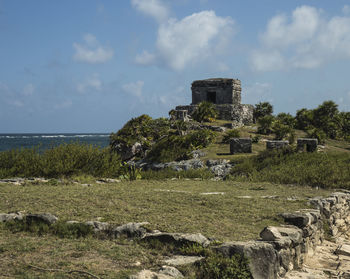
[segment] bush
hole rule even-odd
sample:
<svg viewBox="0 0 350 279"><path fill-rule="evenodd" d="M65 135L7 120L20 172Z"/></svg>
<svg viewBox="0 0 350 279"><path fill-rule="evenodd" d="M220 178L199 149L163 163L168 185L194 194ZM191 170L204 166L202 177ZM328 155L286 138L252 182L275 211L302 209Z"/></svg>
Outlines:
<svg viewBox="0 0 350 279"><path fill-rule="evenodd" d="M217 112L214 104L210 102L204 101L202 102L201 102L193 113L192 116L193 119L198 122L212 122L217 116Z"/></svg>
<svg viewBox="0 0 350 279"><path fill-rule="evenodd" d="M198 270L196 278L207 279L230 279L234 278L241 279L248 279L252 278L249 268L248 264L248 260L241 256L237 254L233 255L231 258L218 254L213 253L213 254L207 257L203 260L199 262L198 266Z"/></svg>
<svg viewBox="0 0 350 279"><path fill-rule="evenodd" d="M291 128L295 128L296 124L296 120L291 114L287 113L279 113L276 117L277 120L281 122L281 123L290 127Z"/></svg>
<svg viewBox="0 0 350 279"><path fill-rule="evenodd" d="M62 144L39 153L39 147L28 149L19 149L0 152L0 178L17 177L43 177L54 178L84 174L96 177L115 177L119 176L120 166L120 159L118 155L112 152L107 148L103 149L90 145L75 143L69 144Z"/></svg>
<svg viewBox="0 0 350 279"><path fill-rule="evenodd" d="M326 137L327 137L325 132L323 130L315 128L316 127L311 127L306 131L307 133L307 137L312 138L317 138L319 144L324 144L325 142Z"/></svg>
<svg viewBox="0 0 350 279"><path fill-rule="evenodd" d="M274 121L274 117L271 115L267 115L258 119L258 133L261 134L267 135L271 133L272 133L272 125Z"/></svg>
<svg viewBox="0 0 350 279"><path fill-rule="evenodd" d="M165 137L154 144L151 149L148 153L145 159L152 162L166 162L182 160L190 159L192 155L191 156L191 151L203 148L209 145L213 140L215 136L215 133L209 130L198 130L190 133L185 136L171 135Z"/></svg>
<svg viewBox="0 0 350 279"><path fill-rule="evenodd" d="M241 161L237 162L232 170L232 179L244 180L260 182L270 182L282 184L291 184L306 185L325 188L345 188L350 189L350 155L345 153L341 154L307 153L297 153L292 149L282 149L284 150L268 151L261 152L258 156L247 158Z"/></svg>
<svg viewBox="0 0 350 279"><path fill-rule="evenodd" d="M239 138L240 136L240 131L235 129L231 130L230 130L223 136L222 143L229 143L231 138Z"/></svg>
<svg viewBox="0 0 350 279"><path fill-rule="evenodd" d="M275 139L278 140L282 140L289 136L290 135L294 134L294 131L292 127L285 124L280 120L277 120L273 122L272 127L272 131L275 135Z"/></svg>
<svg viewBox="0 0 350 279"><path fill-rule="evenodd" d="M261 102L257 104L256 103L253 113L254 122L258 121L259 119L264 117L267 116L271 116L273 112L273 107L270 103L266 102Z"/></svg>

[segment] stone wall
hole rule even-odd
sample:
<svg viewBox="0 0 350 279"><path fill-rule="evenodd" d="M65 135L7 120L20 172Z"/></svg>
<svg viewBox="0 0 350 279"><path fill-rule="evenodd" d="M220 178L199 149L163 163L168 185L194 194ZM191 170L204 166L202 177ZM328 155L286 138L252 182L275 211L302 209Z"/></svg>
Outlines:
<svg viewBox="0 0 350 279"><path fill-rule="evenodd" d="M214 106L218 112L218 119L228 120L233 122L235 127L236 126L240 126L249 124L253 122L253 112L254 106L252 105L238 105L222 104L218 104ZM190 115L194 112L197 107L197 105L182 105L180 106L176 106L175 110L187 110L189 115Z"/></svg>
<svg viewBox="0 0 350 279"><path fill-rule="evenodd" d="M192 91L192 104L198 104L203 101L210 101L216 104L228 104L239 105L241 102L241 81L237 79L230 79L217 78L213 79L199 80L193 82L191 87Z"/></svg>
<svg viewBox="0 0 350 279"><path fill-rule="evenodd" d="M249 258L252 275L254 279L272 279L283 278L288 271L300 268L307 257L312 257L314 253L316 246L321 244L324 240L325 234L324 228L329 228L328 233L335 237L343 235L350 236L350 191L333 193L329 198L314 198L309 201L317 209L305 209L294 212L280 214L288 225L265 227L260 234L261 239L256 241L244 242L231 242L225 243L215 248L217 252L229 257L238 253L243 255Z"/></svg>

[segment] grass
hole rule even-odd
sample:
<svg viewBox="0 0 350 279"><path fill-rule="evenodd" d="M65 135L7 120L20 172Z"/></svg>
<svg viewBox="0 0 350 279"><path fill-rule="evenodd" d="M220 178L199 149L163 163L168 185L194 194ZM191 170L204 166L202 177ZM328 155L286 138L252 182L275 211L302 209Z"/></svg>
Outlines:
<svg viewBox="0 0 350 279"><path fill-rule="evenodd" d="M113 184L97 184L90 186L83 186L78 184L51 186L41 184L20 186L7 184L0 186L0 192L2 199L0 206L0 212L26 211L35 213L48 212L59 216L61 220L70 220L85 221L98 219L117 224L123 224L129 222L150 222L153 228L170 232L200 232L207 236L214 237L220 240L246 240L256 238L259 232L268 224L276 224L281 221L276 219L277 214L287 210L295 210L306 206L305 199L309 197L329 194L327 190L318 190L307 187L287 186L264 183L253 184L245 183L184 180L166 181L156 181L143 180L131 182L124 182ZM202 195L207 192L224 192L224 195ZM286 200L290 197L297 197L302 200L292 201ZM277 196L277 198L269 199L263 198L263 196ZM242 196L252 196L246 199Z"/></svg>
<svg viewBox="0 0 350 279"><path fill-rule="evenodd" d="M91 186L84 186L80 184L60 183L53 185L39 183L28 183L24 185L0 184L0 212L22 211L35 213L49 212L58 216L61 221L68 220L86 221L91 220L99 220L117 224L147 221L151 223L151 227L162 231L194 233L200 232L207 237L213 237L219 241L245 240L256 239L259 233L266 225L278 225L282 220L277 217L279 213L307 207L306 198L317 196L327 196L330 192L326 190L288 185L281 185L266 183L237 183L230 181L162 180L164 181L139 180L132 182L125 182L106 184L94 184L90 180ZM120 239L114 241L97 239L90 236L78 238L71 237L61 238L50 233L37 234L23 231L12 233L4 224L0 224L0 277L8 278L80 278L81 274L69 275L63 272L49 272L36 269L29 265L48 269L73 270L86 271L104 278L124 278L142 268L161 266L161 259L170 255L168 249L158 249L132 241ZM226 194L210 195L202 195L209 192L222 192ZM263 196L275 196L270 199Z"/></svg>

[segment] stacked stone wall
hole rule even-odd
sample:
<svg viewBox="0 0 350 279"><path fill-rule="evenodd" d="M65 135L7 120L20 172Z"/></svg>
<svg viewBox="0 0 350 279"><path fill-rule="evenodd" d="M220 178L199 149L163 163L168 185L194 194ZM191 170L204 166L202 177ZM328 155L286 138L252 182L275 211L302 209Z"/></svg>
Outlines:
<svg viewBox="0 0 350 279"><path fill-rule="evenodd" d="M310 204L316 207L316 209L305 209L294 212L280 214L288 225L265 227L260 234L261 239L256 241L244 242L233 242L225 243L215 248L217 252L229 257L238 253L243 255L249 258L251 272L254 279L272 279L283 278L288 271L301 268L307 257L312 257L317 246L322 244L326 233L334 237L344 236L342 235L350 236L350 192L335 192L329 198L314 198L310 200ZM324 227L328 230L325 233Z"/></svg>

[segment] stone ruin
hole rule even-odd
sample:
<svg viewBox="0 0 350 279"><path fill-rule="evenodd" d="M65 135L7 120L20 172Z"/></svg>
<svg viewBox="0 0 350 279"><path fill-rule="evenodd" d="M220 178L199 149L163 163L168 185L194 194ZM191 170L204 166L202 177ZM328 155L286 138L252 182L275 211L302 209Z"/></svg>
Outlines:
<svg viewBox="0 0 350 279"><path fill-rule="evenodd" d="M279 149L288 147L289 143L289 141L285 140L269 140L267 141L266 142L266 149L268 150Z"/></svg>
<svg viewBox="0 0 350 279"><path fill-rule="evenodd" d="M300 151L304 151L306 145L306 151L309 152L314 152L317 150L318 140L314 138L300 138L298 139L297 140L297 150Z"/></svg>
<svg viewBox="0 0 350 279"><path fill-rule="evenodd" d="M230 140L230 154L243 153L252 153L252 139L250 138L233 138L231 139Z"/></svg>
<svg viewBox="0 0 350 279"><path fill-rule="evenodd" d="M241 81L237 79L223 78L211 78L209 79L193 81L192 86L192 101L191 105L181 105L176 107L175 111L181 111L186 110L190 116L194 112L200 102L208 101L214 104L218 113L218 119L227 120L232 121L237 126L253 123L253 111L254 107L253 105L241 104Z"/></svg>

